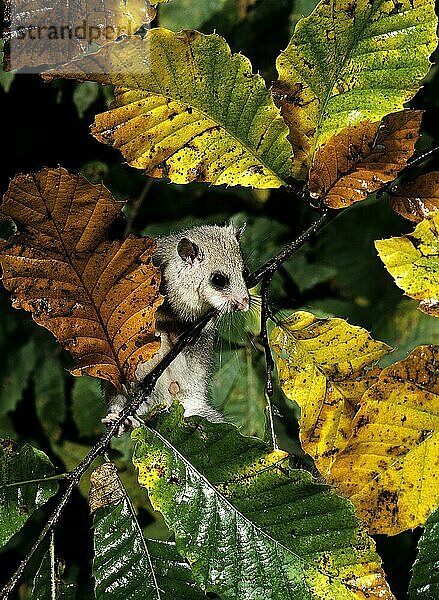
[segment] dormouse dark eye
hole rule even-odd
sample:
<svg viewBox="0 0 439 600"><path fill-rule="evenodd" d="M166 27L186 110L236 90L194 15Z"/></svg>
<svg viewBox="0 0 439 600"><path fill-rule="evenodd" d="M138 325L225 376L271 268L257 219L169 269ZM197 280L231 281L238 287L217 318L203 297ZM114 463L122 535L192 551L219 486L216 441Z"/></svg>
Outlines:
<svg viewBox="0 0 439 600"><path fill-rule="evenodd" d="M211 284L216 288L221 290L225 288L229 283L229 279L227 276L220 272L215 272L211 275L210 280Z"/></svg>

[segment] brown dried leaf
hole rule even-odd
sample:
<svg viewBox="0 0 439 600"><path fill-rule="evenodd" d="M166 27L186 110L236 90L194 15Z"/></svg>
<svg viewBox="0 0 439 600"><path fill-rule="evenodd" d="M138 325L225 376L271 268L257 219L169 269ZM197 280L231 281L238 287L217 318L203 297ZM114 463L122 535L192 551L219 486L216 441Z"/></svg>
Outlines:
<svg viewBox="0 0 439 600"><path fill-rule="evenodd" d="M4 33L5 47L4 71L23 67L36 68L43 65L63 63L85 53L91 41L100 45L116 39L122 35L132 35L144 24L150 23L156 15L156 11L150 4L149 0L88 0L86 5L80 2L53 0L5 0L5 21L6 25Z"/></svg>
<svg viewBox="0 0 439 600"><path fill-rule="evenodd" d="M309 182L309 191L314 198L321 198L327 206L336 209L345 207L364 199L371 193L378 190L384 183L392 181L406 165L413 152L418 139L423 111L408 110L386 116L380 123L363 122L355 126L346 128L332 138L317 151L310 171Z"/></svg>
<svg viewBox="0 0 439 600"><path fill-rule="evenodd" d="M90 480L89 503L91 512L95 512L99 508L106 505L120 502L125 496L121 481L119 479L116 466L110 462L106 462L98 467L91 473Z"/></svg>
<svg viewBox="0 0 439 600"><path fill-rule="evenodd" d="M160 272L152 263L152 255L155 251L154 239L130 236L123 241L110 241L107 235L108 228L120 211L123 204L116 201L103 185L93 185L80 175L71 175L64 169L45 169L36 174L18 175L11 182L0 208L0 215L11 218L19 224L21 232L0 243L0 263L3 269L3 284L12 292L13 306L31 312L34 320L51 331L62 345L71 352L76 362L73 375L87 374L108 380L120 389L125 382L135 380L136 365L149 359L159 350L160 342L155 336L155 311L163 300L159 292Z"/></svg>
<svg viewBox="0 0 439 600"><path fill-rule="evenodd" d="M414 182L400 184L392 188L390 193L391 199L390 204L393 209L404 217L414 222L420 222L432 212L439 209L439 172L435 171L418 177Z"/></svg>

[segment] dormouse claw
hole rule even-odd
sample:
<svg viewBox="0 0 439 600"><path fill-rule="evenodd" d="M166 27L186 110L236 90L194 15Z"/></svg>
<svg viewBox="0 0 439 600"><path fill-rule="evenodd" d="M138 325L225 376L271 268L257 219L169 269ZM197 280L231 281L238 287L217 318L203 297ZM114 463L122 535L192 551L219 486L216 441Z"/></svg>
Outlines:
<svg viewBox="0 0 439 600"><path fill-rule="evenodd" d="M116 436L119 437L124 433L136 428L140 426L141 423L133 416L128 416L125 420L118 428L117 433L116 431ZM106 425L110 425L117 421L120 417L120 413L116 412L110 412L100 421Z"/></svg>

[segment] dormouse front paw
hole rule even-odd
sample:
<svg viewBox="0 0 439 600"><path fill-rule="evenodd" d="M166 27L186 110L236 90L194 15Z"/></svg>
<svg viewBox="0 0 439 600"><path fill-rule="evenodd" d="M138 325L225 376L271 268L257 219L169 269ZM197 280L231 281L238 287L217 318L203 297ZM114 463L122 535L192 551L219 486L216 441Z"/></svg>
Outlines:
<svg viewBox="0 0 439 600"><path fill-rule="evenodd" d="M125 420L117 429L116 436L119 437L124 433L132 430L140 426L141 424L139 420L132 416L128 416ZM106 425L110 425L116 422L120 418L120 413L116 412L110 412L100 421Z"/></svg>

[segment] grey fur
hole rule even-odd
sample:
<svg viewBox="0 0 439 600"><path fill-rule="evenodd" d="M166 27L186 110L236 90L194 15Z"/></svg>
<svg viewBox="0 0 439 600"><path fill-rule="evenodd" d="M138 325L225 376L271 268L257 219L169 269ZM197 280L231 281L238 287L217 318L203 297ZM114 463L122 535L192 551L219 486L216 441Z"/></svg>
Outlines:
<svg viewBox="0 0 439 600"><path fill-rule="evenodd" d="M162 272L162 285L165 301L156 314L157 319L156 330L161 336L161 348L151 361L139 365L135 374L141 380L158 364L171 348L176 338L190 323L195 321L214 306L222 314L236 310L247 310L249 303L249 295L244 281L243 272L244 267L239 244L240 231L231 225L223 226L200 226L159 238L157 242L158 248L153 260ZM137 414L143 414L156 403L170 405L176 396L182 403L187 417L196 414L214 421L222 420L221 414L208 403L208 384L212 369L214 340L217 332L217 321L212 320L205 328L197 342L186 347L160 377L154 390L147 402L141 405ZM126 397L116 393L112 385L105 385L104 390L109 407L109 413L103 422L112 422L126 403ZM185 260L178 253L179 242L186 237L198 251L196 257ZM209 280L213 272L221 272L229 278L230 285L223 290L216 289Z"/></svg>

